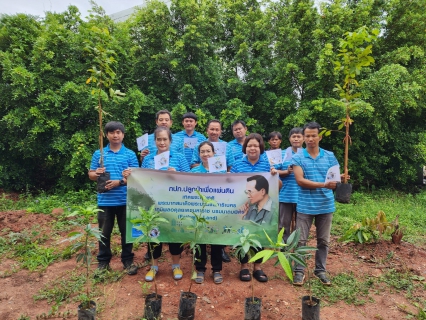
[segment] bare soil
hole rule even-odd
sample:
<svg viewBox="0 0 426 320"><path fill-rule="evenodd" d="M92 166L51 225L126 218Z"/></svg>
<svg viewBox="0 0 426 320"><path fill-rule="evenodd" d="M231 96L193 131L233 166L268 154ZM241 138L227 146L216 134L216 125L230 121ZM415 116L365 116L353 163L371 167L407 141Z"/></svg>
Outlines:
<svg viewBox="0 0 426 320"><path fill-rule="evenodd" d="M331 277L341 273L353 272L360 280L368 276L379 277L391 268L403 272L411 272L413 276L426 277L426 250L405 242L398 246L394 245L389 241L381 241L375 244L361 245L339 243L333 237L328 258L328 267ZM41 272L32 272L19 268L19 262L3 256L0 262L0 320L16 320L25 315L32 319L43 319L42 314L48 314L53 304L48 304L46 300L35 301L33 297L47 284L58 278L68 276L71 269L81 270L74 258L54 263ZM244 299L252 295L250 283L240 281L238 277L240 266L234 257L231 263L224 263L222 273L225 281L219 285L214 284L210 271L206 272L205 282L201 285L193 284L192 291L198 295L196 310L196 319L244 319ZM141 268L136 276L125 275L121 280L108 284L100 284L97 289L101 294L96 300L98 311L97 319L142 319L144 303L141 285L148 267L143 264L143 257L146 251L146 247L140 247L135 253L135 260ZM321 297L321 320L360 319L406 319L409 313L418 314L417 309L407 297L405 290L397 291L387 287L382 290L370 290L372 300L362 305L356 306L347 304L342 301L332 304ZM294 287L285 277L283 270L279 267L274 267L273 262L267 262L263 269L270 279L267 283L254 282L254 295L262 299L262 319L301 319L301 298L308 293L307 287ZM189 290L191 265L191 254L184 253L180 262L185 276L181 281L173 281L171 271L170 255L165 245L164 257L160 264L160 271L157 276L158 292L163 296L162 319L177 319L180 292ZM0 236L4 237L11 232L21 232L25 229L30 230L42 230L43 235L51 233L51 223L56 220L60 209L49 215L41 214L28 214L24 211L0 212ZM72 313L67 319L77 319L76 312L78 303L71 300L60 305L59 311L63 312L68 310ZM115 270L124 270L119 257L114 256L110 266ZM426 298L425 290L421 290L415 295ZM52 240L45 245L57 246L57 240ZM117 245L119 240L116 235L113 239ZM332 285L326 290L334 290ZM148 291L153 292L153 285ZM309 245L315 245L313 240ZM62 318L52 316L48 318Z"/></svg>

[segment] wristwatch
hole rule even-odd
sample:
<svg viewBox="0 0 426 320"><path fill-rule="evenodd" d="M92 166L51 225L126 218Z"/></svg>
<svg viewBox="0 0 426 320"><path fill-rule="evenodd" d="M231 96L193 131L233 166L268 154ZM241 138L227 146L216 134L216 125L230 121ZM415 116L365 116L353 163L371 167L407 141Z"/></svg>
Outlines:
<svg viewBox="0 0 426 320"><path fill-rule="evenodd" d="M121 186L125 186L126 185L124 179L122 179L119 181L119 185Z"/></svg>

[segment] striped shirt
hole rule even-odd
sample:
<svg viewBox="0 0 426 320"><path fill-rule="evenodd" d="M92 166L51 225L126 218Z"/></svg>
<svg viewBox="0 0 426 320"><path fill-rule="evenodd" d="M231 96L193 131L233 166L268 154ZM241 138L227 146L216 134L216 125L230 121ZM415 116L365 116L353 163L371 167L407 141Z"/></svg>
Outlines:
<svg viewBox="0 0 426 320"><path fill-rule="evenodd" d="M228 143L228 148L232 149L231 150L235 161L238 161L242 159L245 155L242 150L243 146L242 144L238 143L239 142L235 139L229 142Z"/></svg>
<svg viewBox="0 0 426 320"><path fill-rule="evenodd" d="M265 157L261 154L258 161L254 164L254 165L250 163L247 157L245 157L239 161L235 162L230 171L232 173L256 172L270 172L270 166L269 162L266 157Z"/></svg>
<svg viewBox="0 0 426 320"><path fill-rule="evenodd" d="M309 154L306 149L294 155L291 162L294 166L298 166L302 168L304 174L304 178L316 182L324 183L325 182L328 169L335 165L339 164L333 153L329 151L319 148L319 154L314 160ZM300 187L299 197L297 203L297 211L306 214L320 214L331 213L335 211L335 207L333 190L324 188L318 188L312 189Z"/></svg>
<svg viewBox="0 0 426 320"><path fill-rule="evenodd" d="M232 167L234 163L234 159L231 148L230 149L227 143L226 150L226 161L227 167ZM198 152L193 152L193 156L192 158L191 165L201 163L201 160L199 156ZM199 144L198 143L194 150L198 150ZM219 142L226 142L224 141L219 139L218 143Z"/></svg>
<svg viewBox="0 0 426 320"><path fill-rule="evenodd" d="M189 166L183 154L170 152L169 163L169 167L173 167L176 171L181 172L189 172L190 170ZM151 169L155 169L155 164L154 157L158 154L154 154L150 153L144 158L142 165L140 166L143 168ZM159 170L167 170L167 168L162 168Z"/></svg>
<svg viewBox="0 0 426 320"><path fill-rule="evenodd" d="M196 131L194 131L194 132L191 136L187 134L185 130L181 130L183 131L178 132L173 135L173 139L177 138L178 140L179 138L184 145L184 139L187 138L197 138L198 142L197 145L206 140L206 137L202 134ZM193 151L198 152L198 150L194 148L195 149L192 149L183 145L184 152L186 159L188 163L192 163L191 162L193 155Z"/></svg>
<svg viewBox="0 0 426 320"><path fill-rule="evenodd" d="M201 163L200 165L192 168L190 172L193 173L210 173ZM224 171L214 172L215 173L226 173L226 171L222 170Z"/></svg>
<svg viewBox="0 0 426 320"><path fill-rule="evenodd" d="M281 178L282 182L283 182L283 186L280 191L279 196L279 201L286 203L297 203L300 188L297 183L293 172L287 176ZM282 170L287 170L288 166L292 164L292 159L285 159L285 155L286 151L283 149L283 157ZM295 153L292 149L292 154L294 157Z"/></svg>
<svg viewBox="0 0 426 320"><path fill-rule="evenodd" d="M110 174L110 180L120 180L123 178L122 171L131 167L138 167L139 165L136 155L132 150L126 148L123 143L118 153L111 150L110 151L109 144L103 149L104 157L104 166ZM98 206L117 206L126 205L127 191L127 186L118 186L106 192L97 194ZM96 150L93 155L90 166L90 170L95 170L100 167L100 150Z"/></svg>
<svg viewBox="0 0 426 320"><path fill-rule="evenodd" d="M174 136L176 135L172 135L172 142L170 146L170 150L171 152L184 154L183 144L183 140L180 139L182 138L176 137ZM149 154L153 154L156 155L158 150L155 141L154 134L149 134L148 137L148 146L141 150L149 149Z"/></svg>

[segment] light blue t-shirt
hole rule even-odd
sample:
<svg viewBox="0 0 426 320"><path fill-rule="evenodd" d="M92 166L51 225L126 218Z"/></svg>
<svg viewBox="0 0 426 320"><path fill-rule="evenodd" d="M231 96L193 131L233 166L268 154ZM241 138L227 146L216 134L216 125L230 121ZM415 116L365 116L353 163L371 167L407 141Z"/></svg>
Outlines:
<svg viewBox="0 0 426 320"><path fill-rule="evenodd" d="M300 188L297 183L295 179L294 172L285 177L280 177L283 183L282 187L279 194L279 201L285 203L297 203ZM285 159L285 155L286 151L283 149L283 157L282 170L287 170L288 166L292 164L292 159ZM296 153L289 147L292 153L293 157Z"/></svg>
<svg viewBox="0 0 426 320"><path fill-rule="evenodd" d="M258 172L270 172L270 166L269 162L266 157L261 154L258 161L254 164L250 163L247 157L245 157L239 161L235 162L230 171L231 173Z"/></svg>
<svg viewBox="0 0 426 320"><path fill-rule="evenodd" d="M238 143L239 142L235 139L229 142L228 143L228 148L232 149L231 150L235 161L238 161L242 159L245 155L242 150L243 146L242 144Z"/></svg>
<svg viewBox="0 0 426 320"><path fill-rule="evenodd" d="M326 179L326 175L329 168L338 164L337 160L332 152L319 148L319 154L314 160L309 154L306 149L304 149L293 156L291 163L295 166L298 166L302 168L304 174L304 178L316 182L324 183ZM300 187L299 197L297 203L297 212L308 214L323 214L335 212L335 206L333 190L325 188L320 188L312 189Z"/></svg>
<svg viewBox="0 0 426 320"><path fill-rule="evenodd" d="M115 152L110 149L109 143L103 150L104 156L104 166L110 174L110 180L123 180L122 171L128 168L135 167L139 167L139 163L136 156L135 152L127 148L126 148L123 143L119 151ZM127 186L118 186L106 192L97 194L98 206L119 206L126 205L127 193ZM96 150L93 155L90 166L90 170L95 170L100 167L100 150Z"/></svg>
<svg viewBox="0 0 426 320"><path fill-rule="evenodd" d="M181 130L183 131L178 132L173 135L173 139L180 139L180 140L183 144L183 148L186 159L188 163L192 163L191 162L193 156L193 152L198 152L198 149L194 148L195 149L188 148L190 147L185 146L184 141L185 138L196 138L197 140L197 145L206 140L206 137L202 134L196 131L190 136L187 134L185 130Z"/></svg>

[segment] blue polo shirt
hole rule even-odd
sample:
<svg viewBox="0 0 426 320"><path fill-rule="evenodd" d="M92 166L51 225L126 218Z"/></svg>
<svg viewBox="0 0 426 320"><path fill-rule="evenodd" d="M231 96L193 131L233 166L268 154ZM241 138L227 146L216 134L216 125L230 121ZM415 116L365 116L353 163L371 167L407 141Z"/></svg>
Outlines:
<svg viewBox="0 0 426 320"><path fill-rule="evenodd" d="M174 153L170 151L169 163L169 167L172 167L176 169L176 171L181 172L189 172L190 170L189 166L183 154L178 153ZM154 158L157 154L153 154L149 153L144 159L142 164L141 167L144 168L151 169L155 169L155 163ZM167 170L167 168L162 168L159 170Z"/></svg>
<svg viewBox="0 0 426 320"><path fill-rule="evenodd" d="M302 168L305 178L312 181L324 183L326 179L326 175L329 168L338 164L337 160L332 152L319 148L319 154L314 160L309 154L306 149L304 149L293 156L291 163L295 166L298 166ZM312 189L300 187L299 197L297 203L297 211L306 214L320 214L331 213L335 211L335 206L333 190L324 188L320 188Z"/></svg>
<svg viewBox="0 0 426 320"><path fill-rule="evenodd" d="M183 139L182 141L179 137L175 137L173 133L172 138L172 142L170 146L170 150L171 152L184 154L183 145ZM148 148L149 152L149 154L153 154L156 155L158 150L155 143L154 134L149 134L148 137L148 146L143 149L144 150Z"/></svg>
<svg viewBox="0 0 426 320"><path fill-rule="evenodd" d="M190 172L193 173L210 173L201 163L199 166L192 168ZM226 173L226 171L220 171L218 172L213 172L216 173Z"/></svg>
<svg viewBox="0 0 426 320"><path fill-rule="evenodd" d="M236 161L238 161L242 159L245 155L242 150L243 146L241 143L240 145L236 139L232 140L233 141L228 142L228 148L230 148L233 154L235 162Z"/></svg>
<svg viewBox="0 0 426 320"><path fill-rule="evenodd" d="M115 152L110 149L109 144L103 149L104 157L104 166L107 172L110 172L110 180L120 180L123 178L122 171L130 167L138 167L139 165L135 152L126 148L123 143L118 152ZM117 206L126 205L127 191L127 186L118 186L104 193L97 193L98 206ZM100 150L96 150L93 155L90 166L90 170L95 170L100 167Z"/></svg>
<svg viewBox="0 0 426 320"><path fill-rule="evenodd" d="M279 201L286 203L297 203L300 188L297 183L293 172L291 174L285 177L280 177L283 183L283 186L280 191L279 196ZM288 166L292 164L292 159L284 160L286 155L285 156L286 151L283 149L283 157L282 170L287 170ZM293 157L296 153L292 151L292 155Z"/></svg>
<svg viewBox="0 0 426 320"><path fill-rule="evenodd" d="M265 157L261 154L258 161L257 161L254 165L250 163L247 157L235 162L230 171L231 173L258 172L270 172L270 166L269 162L266 157Z"/></svg>
<svg viewBox="0 0 426 320"><path fill-rule="evenodd" d="M226 157L227 167L232 167L234 163L234 159L231 148L230 148L228 144L227 143L226 152ZM191 165L201 163L201 160L199 156L198 151L199 144L198 143L194 150L197 150L197 152L193 152L193 156L192 158ZM226 142L224 141L219 139L218 142Z"/></svg>
<svg viewBox="0 0 426 320"><path fill-rule="evenodd" d="M181 130L183 131L178 132L173 135L173 139L175 138L180 139L182 143L184 144L184 139L187 138L197 138L197 145L206 140L206 137L202 134L196 131L191 135L188 135L185 130ZM195 148L193 149L186 147L183 145L183 148L186 159L188 163L191 163L193 152L197 152L198 154L198 149Z"/></svg>

